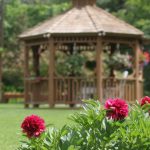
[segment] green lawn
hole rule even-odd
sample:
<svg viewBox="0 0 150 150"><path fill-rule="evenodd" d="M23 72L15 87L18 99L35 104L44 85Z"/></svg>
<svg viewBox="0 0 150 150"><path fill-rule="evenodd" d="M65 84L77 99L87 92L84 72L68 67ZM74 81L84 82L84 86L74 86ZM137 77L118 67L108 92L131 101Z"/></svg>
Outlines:
<svg viewBox="0 0 150 150"><path fill-rule="evenodd" d="M46 124L53 124L57 127L61 127L65 124L67 123L71 123L71 121L67 119L68 116L76 111L80 111L78 110L72 110L64 108L49 109L45 108L35 109L24 109L22 104L0 104L0 150L15 150L18 146L20 144L19 141L22 140L20 125L24 118L25 117L28 115L35 114L40 116L45 119Z"/></svg>

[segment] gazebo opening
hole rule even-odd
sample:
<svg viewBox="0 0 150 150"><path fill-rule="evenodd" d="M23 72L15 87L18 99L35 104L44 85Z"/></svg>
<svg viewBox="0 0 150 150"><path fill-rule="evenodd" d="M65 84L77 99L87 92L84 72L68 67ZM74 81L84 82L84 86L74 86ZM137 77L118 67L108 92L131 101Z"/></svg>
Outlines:
<svg viewBox="0 0 150 150"><path fill-rule="evenodd" d="M25 63L25 106L29 106L29 104L36 106L40 104L48 104L52 107L56 104L68 104L72 105L81 103L81 99L98 98L103 104L107 98L114 97L119 97L127 100L128 102L133 103L135 99L138 99L143 96L143 83L142 68L140 64L141 43L143 36L143 32L113 16L104 10L96 6L96 0L72 0L73 7L70 10L63 14L46 21L21 34L20 38L22 42L22 48L24 49Z"/></svg>

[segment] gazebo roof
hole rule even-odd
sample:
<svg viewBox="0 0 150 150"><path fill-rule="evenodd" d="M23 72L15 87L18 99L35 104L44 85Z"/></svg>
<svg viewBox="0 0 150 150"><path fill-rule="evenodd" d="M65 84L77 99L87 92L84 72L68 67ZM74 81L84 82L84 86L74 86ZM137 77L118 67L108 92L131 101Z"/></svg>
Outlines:
<svg viewBox="0 0 150 150"><path fill-rule="evenodd" d="M95 3L96 0L82 0L84 1L78 0L73 0L73 8L63 14L57 16L49 19L44 22L39 24L32 28L26 31L19 36L21 38L31 38L36 37L43 36L46 34L98 34L103 32L103 33L111 35L115 35L132 36L142 36L143 34L144 33L131 25L117 18L106 11L96 6Z"/></svg>

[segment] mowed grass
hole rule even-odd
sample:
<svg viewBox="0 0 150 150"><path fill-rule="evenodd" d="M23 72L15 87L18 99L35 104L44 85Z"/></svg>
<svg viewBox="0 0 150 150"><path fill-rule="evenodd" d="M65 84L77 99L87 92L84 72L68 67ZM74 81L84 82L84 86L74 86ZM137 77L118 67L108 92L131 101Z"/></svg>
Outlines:
<svg viewBox="0 0 150 150"><path fill-rule="evenodd" d="M80 110L73 110L66 108L63 107L54 109L43 108L35 109L24 109L24 108L23 104L0 104L0 150L14 150L20 145L20 141L23 140L20 127L21 123L25 117L29 115L34 114L41 116L45 120L46 124L53 124L54 126L59 128L66 124L72 124L72 122L68 119L69 115L74 113L75 112Z"/></svg>

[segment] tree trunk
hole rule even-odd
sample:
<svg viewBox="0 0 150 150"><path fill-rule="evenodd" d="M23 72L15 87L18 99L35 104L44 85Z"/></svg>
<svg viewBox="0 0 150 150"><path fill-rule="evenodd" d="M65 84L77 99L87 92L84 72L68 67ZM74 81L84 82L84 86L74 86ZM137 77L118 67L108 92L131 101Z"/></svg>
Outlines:
<svg viewBox="0 0 150 150"><path fill-rule="evenodd" d="M3 25L4 11L4 0L0 0L0 101L1 103L3 98L2 94L3 96L2 85L2 53L4 42L3 34L4 36L3 31L4 33Z"/></svg>

